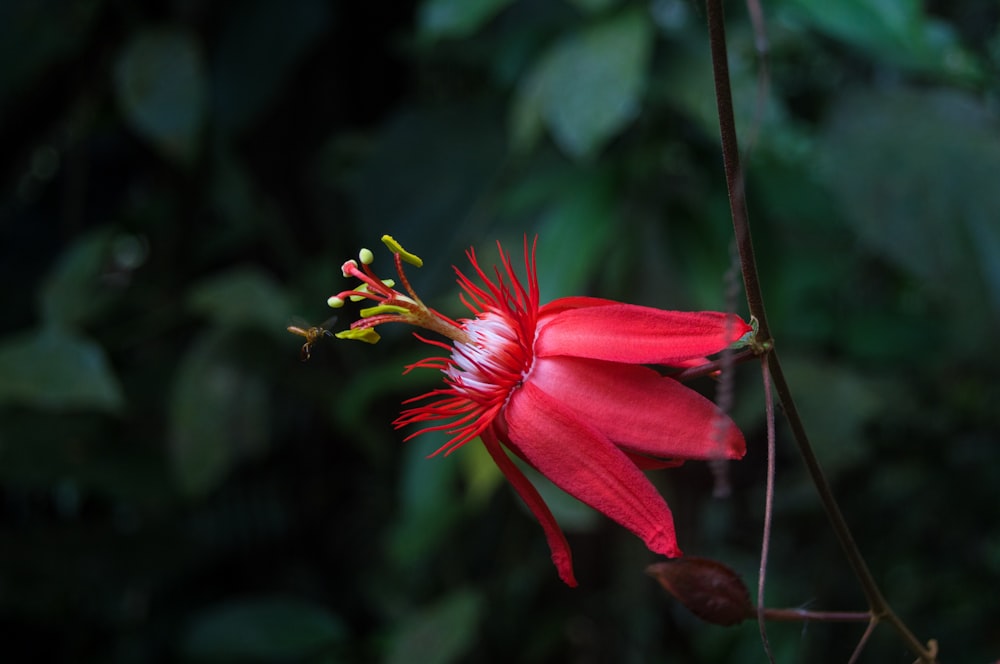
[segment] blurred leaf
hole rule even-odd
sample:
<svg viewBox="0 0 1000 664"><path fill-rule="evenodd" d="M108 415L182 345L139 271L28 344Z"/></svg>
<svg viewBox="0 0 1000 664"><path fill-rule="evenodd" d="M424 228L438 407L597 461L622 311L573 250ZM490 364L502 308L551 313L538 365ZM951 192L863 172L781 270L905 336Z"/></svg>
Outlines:
<svg viewBox="0 0 1000 664"><path fill-rule="evenodd" d="M424 664L447 664L458 661L465 656L476 641L483 607L483 598L472 590L460 590L447 596L436 604L417 610L404 621L393 636L392 645L385 660L385 664L409 664L413 662Z"/></svg>
<svg viewBox="0 0 1000 664"><path fill-rule="evenodd" d="M588 291L589 282L599 270L613 235L619 227L616 200L616 192L611 178L603 171L578 171L572 179L554 192L553 201L544 214L538 229L539 239L537 260L540 272L546 276L540 281L541 301L549 301L558 297L582 294Z"/></svg>
<svg viewBox="0 0 1000 664"><path fill-rule="evenodd" d="M481 441L478 439L463 446L461 450L452 456L457 457L466 488L466 498L471 504L482 506L504 482L504 477Z"/></svg>
<svg viewBox="0 0 1000 664"><path fill-rule="evenodd" d="M995 141L1000 121L978 101L956 92L896 90L884 93L852 95L844 98L834 111L825 138L826 176L847 212L847 219L863 242L905 270L921 278L928 289L971 312L982 308L983 302L992 300L994 311L1000 311L1000 283L996 279L996 266L1000 261L1000 235L995 231L1000 214L1000 189L995 186L996 174L1000 172L1000 143Z"/></svg>
<svg viewBox="0 0 1000 664"><path fill-rule="evenodd" d="M926 16L922 0L840 0L836 2L821 0L785 0L795 15L827 34L863 49L874 56L904 67L941 74L950 74L961 80L976 80L982 76L981 66L968 51L964 50L947 23Z"/></svg>
<svg viewBox="0 0 1000 664"><path fill-rule="evenodd" d="M762 99L758 79L758 64L751 54L755 52L752 32L745 29L733 31L727 38L730 45L729 60L733 103L737 133L743 141L754 135L759 142L754 149L774 145L773 149L784 157L799 156L808 151L809 140L790 118L780 97L768 88L766 96ZM662 102L680 109L696 122L704 133L714 141L719 141L719 124L711 64L710 48L707 42L699 40L682 44L684 49L674 52L658 74L649 82L649 95L652 99L651 103Z"/></svg>
<svg viewBox="0 0 1000 664"><path fill-rule="evenodd" d="M111 245L109 234L103 230L78 238L60 258L43 283L39 293L41 316L47 324L70 327L84 323L96 316L110 300L110 288L99 280L105 269Z"/></svg>
<svg viewBox="0 0 1000 664"><path fill-rule="evenodd" d="M431 432L407 443L399 452L402 456L398 520L390 532L390 552L394 563L402 570L412 569L416 563L434 551L445 538L445 533L454 526L464 510L456 479L460 465L453 455L427 458L448 439L440 432ZM455 454L461 454L464 450L459 449Z"/></svg>
<svg viewBox="0 0 1000 664"><path fill-rule="evenodd" d="M589 13L597 13L608 9L617 4L621 0L570 0L568 1L580 10Z"/></svg>
<svg viewBox="0 0 1000 664"><path fill-rule="evenodd" d="M515 149L527 150L537 138L538 119L544 119L558 145L571 157L582 158L593 154L638 115L647 74L653 39L653 24L643 12L630 10L563 38L545 53L535 67L523 80L512 107L511 134Z"/></svg>
<svg viewBox="0 0 1000 664"><path fill-rule="evenodd" d="M612 234L622 237L615 177L608 169L596 164L582 167L561 160L559 165L548 164L523 170L517 182L507 187L499 211L505 227L515 229L514 235L505 246L519 254L524 230L534 226L538 233L537 260L541 301L546 302L559 297L582 294L593 290L594 284L604 272ZM489 255L485 250L481 255L484 259Z"/></svg>
<svg viewBox="0 0 1000 664"><path fill-rule="evenodd" d="M469 36L477 31L505 7L511 4L514 0L424 0L420 7L418 19L418 31L421 36L431 39L452 38L461 38Z"/></svg>
<svg viewBox="0 0 1000 664"><path fill-rule="evenodd" d="M55 417L47 410L8 412L0 422L0 481L8 489L37 491L63 491L83 503L94 495L119 501L131 508L150 506L160 509L175 496L156 440L150 444L123 436L108 435L121 423L109 423L106 418L91 412L64 412Z"/></svg>
<svg viewBox="0 0 1000 664"><path fill-rule="evenodd" d="M231 135L245 129L269 107L290 79L289 72L296 63L321 37L331 20L329 4L320 0L301 0L291 3L274 0L251 0L226 7L226 18L213 61L213 112L220 129Z"/></svg>
<svg viewBox="0 0 1000 664"><path fill-rule="evenodd" d="M975 214L968 218L967 223L970 236L984 278L989 288L995 311L1000 312L1000 223L997 218L986 214Z"/></svg>
<svg viewBox="0 0 1000 664"><path fill-rule="evenodd" d="M515 152L526 153L536 146L541 137L544 126L544 112L547 82L544 69L536 65L521 81L511 107L509 117L509 126L510 142Z"/></svg>
<svg viewBox="0 0 1000 664"><path fill-rule="evenodd" d="M353 189L359 216L359 226L372 240L384 231L393 234L409 249L428 260L421 243L441 256L461 255L482 228L482 222L473 213L477 203L489 189L502 165L504 152L500 123L492 105L462 102L443 107L408 109L396 116L382 129L377 143L368 160L358 173ZM448 270L426 271L422 273L410 271L410 280L430 279L440 284L453 280Z"/></svg>
<svg viewBox="0 0 1000 664"><path fill-rule="evenodd" d="M188 496L200 496L210 491L225 479L232 466L244 458L257 456L263 452L268 442L269 406L266 383L243 366L227 358L226 351L231 339L225 334L215 332L205 335L190 348L182 361L173 385L170 406L169 448L174 476L179 489Z"/></svg>
<svg viewBox="0 0 1000 664"><path fill-rule="evenodd" d="M197 614L188 627L182 640L182 649L186 657L202 661L246 662L273 661L302 661L328 651L332 646L346 638L346 628L338 618L321 606L301 600L278 597L258 597L221 604Z"/></svg>
<svg viewBox="0 0 1000 664"><path fill-rule="evenodd" d="M282 338L287 336L286 328L293 316L287 293L267 274L253 267L238 267L206 279L193 287L188 298L188 305L192 310L205 316L218 326L245 327L254 327Z"/></svg>
<svg viewBox="0 0 1000 664"><path fill-rule="evenodd" d="M887 399L884 395L899 391L888 389L886 384L874 382L854 370L829 362L794 356L789 356L783 362L789 383L795 387L795 400L810 437L823 461L825 471L832 477L843 471L858 467L873 454L866 436L866 425L886 407Z"/></svg>
<svg viewBox="0 0 1000 664"><path fill-rule="evenodd" d="M54 327L47 327L35 333L0 340L0 403L12 403L47 409L89 409L116 412L123 407L123 397L120 385L110 367L103 349L92 341Z"/></svg>
<svg viewBox="0 0 1000 664"><path fill-rule="evenodd" d="M18 90L58 61L68 58L85 45L95 18L103 3L89 0L66 2L30 0L6 0L0 3L0 62L5 63L0 69L0 108L16 100Z"/></svg>
<svg viewBox="0 0 1000 664"><path fill-rule="evenodd" d="M200 48L194 36L184 30L162 28L139 33L133 38L120 56L116 65L115 92L126 118L133 128L153 143L165 157L185 165L193 161L199 146L200 133L205 120L207 82L205 69Z"/></svg>
<svg viewBox="0 0 1000 664"><path fill-rule="evenodd" d="M564 491L555 485L546 477L533 468L514 458L515 462L537 490L559 524L562 529L568 532L586 532L595 529L603 515ZM518 504L523 508L524 513L534 519L527 507L522 501L518 500Z"/></svg>

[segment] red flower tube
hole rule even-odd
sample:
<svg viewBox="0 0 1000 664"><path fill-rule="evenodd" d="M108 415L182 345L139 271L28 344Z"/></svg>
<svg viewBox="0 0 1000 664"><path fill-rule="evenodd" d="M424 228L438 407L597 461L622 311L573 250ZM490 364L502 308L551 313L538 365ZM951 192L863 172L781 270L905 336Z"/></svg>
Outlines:
<svg viewBox="0 0 1000 664"><path fill-rule="evenodd" d="M437 332L453 343L417 338L444 351L446 355L424 359L405 369L432 368L443 372L443 386L403 403L408 406L393 423L398 428L414 424L423 426L406 438L441 429L451 438L437 453L449 453L478 437L542 526L561 580L576 586L569 544L541 496L508 455L509 450L568 493L618 522L641 538L651 551L670 557L680 556L670 508L642 470L680 465L685 460L740 459L745 453L745 440L735 424L707 398L644 365L691 366L737 342L744 343L753 329L737 316L715 312L673 312L590 297L566 297L540 306L534 248L525 243L526 287L516 275L510 257L500 246L501 266L490 276L480 268L473 249L467 253L476 282L455 268L471 318L453 320L424 305L405 278L403 261L419 267L423 262L386 235L382 240L393 253L403 294L391 280L380 280L371 269L372 252L362 249L359 261L346 261L343 276L359 278L360 286L329 298L330 306L341 307L346 299L375 301L375 306L361 310L362 318L335 336L377 342L376 325L399 321Z"/></svg>

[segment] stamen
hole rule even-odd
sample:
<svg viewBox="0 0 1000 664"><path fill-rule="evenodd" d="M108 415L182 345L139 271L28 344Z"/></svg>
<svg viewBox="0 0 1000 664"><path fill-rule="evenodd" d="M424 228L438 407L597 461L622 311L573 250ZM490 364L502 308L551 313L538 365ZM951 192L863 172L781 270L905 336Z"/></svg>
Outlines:
<svg viewBox="0 0 1000 664"><path fill-rule="evenodd" d="M373 329L369 328L352 328L336 333L335 336L340 339L350 339L359 340L371 344L377 343L380 339L380 335Z"/></svg>
<svg viewBox="0 0 1000 664"><path fill-rule="evenodd" d="M368 318L382 314L397 314L404 315L412 313L409 309L401 306L385 304L375 306L363 309L359 312L362 318Z"/></svg>
<svg viewBox="0 0 1000 664"><path fill-rule="evenodd" d="M354 303L369 300L375 305L360 310L361 319L353 323L350 330L338 333L338 338L353 339L374 343L381 337L373 331L376 326L391 322L402 322L436 332L456 342L472 343L472 339L464 330L461 324L446 317L426 306L418 297L406 277L402 265L404 261L419 268L424 262L417 256L408 252L391 236L385 235L381 240L392 252L398 279L404 292L396 291L396 282L391 279L380 279L371 267L375 255L365 247L358 252L358 260L349 260L343 263L342 272L345 278L354 278L362 282L351 289L340 292L330 297L327 302L332 308L340 308L349 300Z"/></svg>
<svg viewBox="0 0 1000 664"><path fill-rule="evenodd" d="M408 252L390 235L383 235L381 239L382 241L390 251L400 256L401 259L406 262L417 267L422 267L423 261L417 256Z"/></svg>

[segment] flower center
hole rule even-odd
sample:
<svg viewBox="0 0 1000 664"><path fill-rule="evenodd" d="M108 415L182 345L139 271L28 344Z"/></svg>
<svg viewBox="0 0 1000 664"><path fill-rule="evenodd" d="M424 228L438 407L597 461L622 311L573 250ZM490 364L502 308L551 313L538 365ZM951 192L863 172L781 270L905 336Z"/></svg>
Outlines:
<svg viewBox="0 0 1000 664"><path fill-rule="evenodd" d="M336 333L336 337L376 343L380 338L374 328L383 323L402 322L436 332L451 340L453 344L417 337L425 342L450 352L450 356L425 358L407 367L407 372L415 368L435 368L445 374L446 382L466 399L486 409L501 408L526 377L532 366L535 329L531 296L517 283L512 268L505 262L510 284L501 279L496 283L491 282L479 268L472 254L474 268L486 285L485 289L477 287L459 272L460 281L467 297L461 298L474 314L473 318L455 321L426 306L412 289L403 269L403 262L420 267L423 260L403 249L391 236L385 235L381 240L392 252L402 293L391 279L379 279L370 266L373 261L372 251L362 249L357 260L348 260L342 266L343 276L358 278L361 283L352 290L342 291L327 300L331 307L340 308L348 301L371 300L375 305L360 310L361 317L346 330Z"/></svg>
<svg viewBox="0 0 1000 664"><path fill-rule="evenodd" d="M468 342L456 342L451 355L452 363L445 371L451 382L468 396L478 402L494 404L506 401L514 389L519 385L530 368L532 360L531 348L519 337L518 330L504 314L493 311L485 311L475 318L465 322L464 329L472 340Z"/></svg>

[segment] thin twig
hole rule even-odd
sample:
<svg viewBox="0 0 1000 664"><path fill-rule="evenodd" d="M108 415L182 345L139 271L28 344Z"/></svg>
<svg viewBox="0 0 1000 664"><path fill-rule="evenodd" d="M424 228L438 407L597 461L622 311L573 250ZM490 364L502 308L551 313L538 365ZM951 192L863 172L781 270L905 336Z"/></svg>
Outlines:
<svg viewBox="0 0 1000 664"><path fill-rule="evenodd" d="M695 378L714 374L728 368L732 365L738 364L754 358L756 355L754 351L749 349L740 352L732 354L726 359L720 358L710 362L686 369L677 373L670 374L671 378L680 381L690 380Z"/></svg>
<svg viewBox="0 0 1000 664"><path fill-rule="evenodd" d="M878 618L875 616L871 616L868 624L858 643L849 659L847 664L855 664L855 663L863 650L878 623Z"/></svg>
<svg viewBox="0 0 1000 664"><path fill-rule="evenodd" d="M871 622L872 615L869 611L861 612L810 611L803 609L776 609L770 608L764 610L765 619L772 622Z"/></svg>

